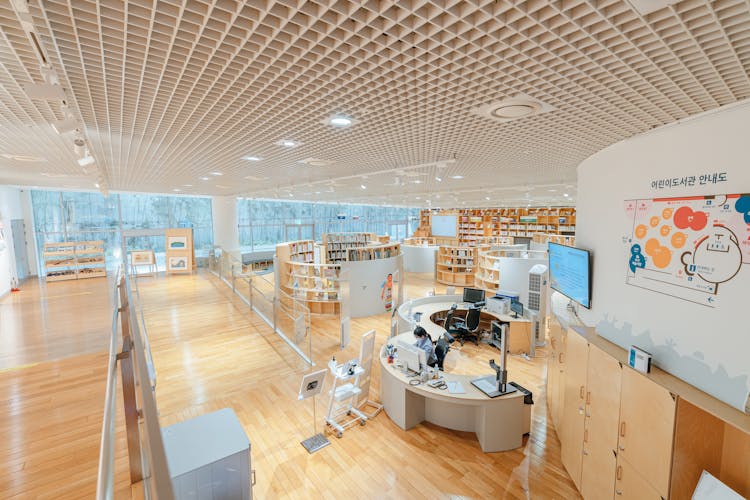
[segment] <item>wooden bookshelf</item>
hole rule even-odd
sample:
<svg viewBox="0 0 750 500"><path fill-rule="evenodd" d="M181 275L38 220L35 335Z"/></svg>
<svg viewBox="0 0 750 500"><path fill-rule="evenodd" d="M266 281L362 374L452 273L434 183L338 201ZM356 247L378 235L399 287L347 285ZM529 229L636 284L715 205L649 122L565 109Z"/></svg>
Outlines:
<svg viewBox="0 0 750 500"><path fill-rule="evenodd" d="M388 244L371 246L356 248L351 248L347 250L348 255L346 260L351 261L359 261L383 259L398 256L401 252L400 243L394 243L392 244Z"/></svg>
<svg viewBox="0 0 750 500"><path fill-rule="evenodd" d="M410 246L436 246L436 239L433 237L413 237L404 239L403 244Z"/></svg>
<svg viewBox="0 0 750 500"><path fill-rule="evenodd" d="M436 266L436 278L438 282L449 285L464 286L473 286L477 268L478 252L489 250L489 246L484 245L479 247L461 246L440 246L438 250Z"/></svg>
<svg viewBox="0 0 750 500"><path fill-rule="evenodd" d="M556 234L538 233L534 235L532 241L536 243L545 244L549 242L570 246L575 246L575 236L568 236Z"/></svg>
<svg viewBox="0 0 750 500"><path fill-rule="evenodd" d="M373 233L358 233L325 233L322 237L323 254L322 258L325 263L334 263L343 262L348 259L348 250L352 248L362 248L378 241L377 236Z"/></svg>
<svg viewBox="0 0 750 500"><path fill-rule="evenodd" d="M104 248L104 242L100 240L92 241L44 243L43 252L46 280L50 282L75 279L82 279L106 276L106 266Z"/></svg>
<svg viewBox="0 0 750 500"><path fill-rule="evenodd" d="M286 282L282 286L289 295L302 302L310 309L311 314L329 315L338 314L340 306L340 276L341 268L339 264L320 264L300 262L288 262L289 270Z"/></svg>
<svg viewBox="0 0 750 500"><path fill-rule="evenodd" d="M301 240L277 244L276 249L278 287L287 295L281 297L280 300L289 302L293 299L300 302L310 309L311 314L318 314L325 315L339 313L340 294L338 281L340 274L340 264L321 264L315 262L315 244L313 240Z"/></svg>
<svg viewBox="0 0 750 500"><path fill-rule="evenodd" d="M538 233L572 236L575 232L576 217L575 207L518 207L516 208L469 209L456 209L440 211L424 210L420 211L420 225L413 235L423 237L432 236L431 231L430 219L431 215L458 215L458 223L457 244L477 244L483 242L482 238L498 236L511 237L532 237ZM438 242L443 244L447 242Z"/></svg>

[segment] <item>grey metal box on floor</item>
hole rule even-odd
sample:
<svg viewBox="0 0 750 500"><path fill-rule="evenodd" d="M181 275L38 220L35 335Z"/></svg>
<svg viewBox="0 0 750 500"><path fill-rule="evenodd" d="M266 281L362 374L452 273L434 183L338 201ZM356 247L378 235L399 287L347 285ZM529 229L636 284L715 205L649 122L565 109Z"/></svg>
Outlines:
<svg viewBox="0 0 750 500"><path fill-rule="evenodd" d="M250 443L234 411L226 408L163 428L162 434L175 497L180 498L223 500L252 500L252 493L250 475Z"/></svg>

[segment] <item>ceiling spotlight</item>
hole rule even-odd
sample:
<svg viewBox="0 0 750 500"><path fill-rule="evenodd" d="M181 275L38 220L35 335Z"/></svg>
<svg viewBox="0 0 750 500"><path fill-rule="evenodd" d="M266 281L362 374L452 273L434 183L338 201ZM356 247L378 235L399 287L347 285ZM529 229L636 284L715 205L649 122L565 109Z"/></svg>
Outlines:
<svg viewBox="0 0 750 500"><path fill-rule="evenodd" d="M289 148L293 148L298 146L302 144L301 142L289 139L283 139L278 141L274 144L281 146Z"/></svg>
<svg viewBox="0 0 750 500"><path fill-rule="evenodd" d="M363 190L367 189L367 186L365 184L361 184L360 187Z"/></svg>
<svg viewBox="0 0 750 500"><path fill-rule="evenodd" d="M324 124L332 126L336 128L346 128L352 125L355 122L352 118L345 115L337 114L331 116L324 120Z"/></svg>
<svg viewBox="0 0 750 500"><path fill-rule="evenodd" d="M182 190L178 188L174 188L173 191L175 192L179 192Z"/></svg>
<svg viewBox="0 0 750 500"><path fill-rule="evenodd" d="M247 155L249 156L243 156L242 159L248 161L253 161L255 162L260 161L263 159L260 157L252 155Z"/></svg>
<svg viewBox="0 0 750 500"><path fill-rule="evenodd" d="M465 178L461 175L454 175L450 177L452 178L450 179L454 179L459 180Z"/></svg>
<svg viewBox="0 0 750 500"><path fill-rule="evenodd" d="M209 180L209 177L201 177L200 180L207 181Z"/></svg>
<svg viewBox="0 0 750 500"><path fill-rule="evenodd" d="M95 183L95 187L98 188L100 187L100 184L99 183Z"/></svg>
<svg viewBox="0 0 750 500"><path fill-rule="evenodd" d="M90 156L87 151L86 156L85 156L77 160L79 166L84 167L94 163L95 159L91 156Z"/></svg>
<svg viewBox="0 0 750 500"><path fill-rule="evenodd" d="M224 174L221 172L211 172L210 175L217 176L221 176Z"/></svg>
<svg viewBox="0 0 750 500"><path fill-rule="evenodd" d="M485 197L485 200L489 201L490 199L490 197Z"/></svg>
<svg viewBox="0 0 750 500"><path fill-rule="evenodd" d="M435 179L438 182L442 182L442 178L440 176L436 176Z"/></svg>
<svg viewBox="0 0 750 500"><path fill-rule="evenodd" d="M564 193L563 196L567 198L569 197L569 194L568 193Z"/></svg>

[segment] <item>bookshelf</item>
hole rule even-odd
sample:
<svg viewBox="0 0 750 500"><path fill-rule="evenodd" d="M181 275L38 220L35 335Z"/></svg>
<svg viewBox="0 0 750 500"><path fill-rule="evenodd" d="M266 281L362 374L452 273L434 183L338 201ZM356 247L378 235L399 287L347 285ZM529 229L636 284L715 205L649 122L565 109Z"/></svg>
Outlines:
<svg viewBox="0 0 750 500"><path fill-rule="evenodd" d="M398 243L394 243L392 244L387 244L355 248L349 248L347 251L347 261L358 261L382 259L398 256L401 251L400 244Z"/></svg>
<svg viewBox="0 0 750 500"><path fill-rule="evenodd" d="M534 234L532 241L535 243L545 244L549 242L570 246L575 246L575 236L569 236L556 234L540 233Z"/></svg>
<svg viewBox="0 0 750 500"><path fill-rule="evenodd" d="M436 246L436 239L433 237L413 237L411 238L407 238L403 240L403 245L408 246Z"/></svg>
<svg viewBox="0 0 750 500"><path fill-rule="evenodd" d="M443 211L425 210L420 211L420 225L413 235L422 237L431 236L430 216L434 214L439 215L458 214L458 223L457 244L472 244L483 242L482 238L499 236L508 237L520 236L533 238L534 234L540 233L570 236L574 235L576 227L576 212L574 207L518 207L514 208L470 209L445 210ZM438 243L449 244L442 241Z"/></svg>
<svg viewBox="0 0 750 500"><path fill-rule="evenodd" d="M438 282L449 285L464 286L474 286L474 277L477 267L478 252L489 250L490 246L486 245L470 247L471 246L439 246L436 267L436 278Z"/></svg>
<svg viewBox="0 0 750 500"><path fill-rule="evenodd" d="M331 315L339 313L340 301L340 279L341 267L337 264L319 264L303 262L287 262L289 271L286 282L281 285L289 295L302 302L310 309L311 314Z"/></svg>
<svg viewBox="0 0 750 500"><path fill-rule="evenodd" d="M46 280L50 282L75 279L82 279L106 276L104 242L100 240L92 241L44 243L43 252Z"/></svg>
<svg viewBox="0 0 750 500"><path fill-rule="evenodd" d="M340 290L339 281L341 267L337 264L321 264L315 262L315 244L313 240L300 240L289 242L281 243L276 246L276 257L278 268L276 276L278 286L287 295L281 297L281 301L291 301L286 296L291 297L307 306L311 313L323 315L339 313Z"/></svg>
<svg viewBox="0 0 750 500"><path fill-rule="evenodd" d="M348 250L352 248L361 248L378 241L376 235L372 233L326 233L322 235L323 253L323 260L327 263L334 263L343 262L348 259Z"/></svg>

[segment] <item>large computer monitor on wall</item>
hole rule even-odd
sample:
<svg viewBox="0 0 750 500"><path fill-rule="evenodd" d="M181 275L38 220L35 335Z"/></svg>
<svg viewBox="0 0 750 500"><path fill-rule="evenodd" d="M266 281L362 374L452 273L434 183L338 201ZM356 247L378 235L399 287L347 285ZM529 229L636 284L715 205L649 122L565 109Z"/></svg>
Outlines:
<svg viewBox="0 0 750 500"><path fill-rule="evenodd" d="M468 288L464 288L462 301L465 303L474 303L481 302L485 301L485 291L481 289Z"/></svg>

